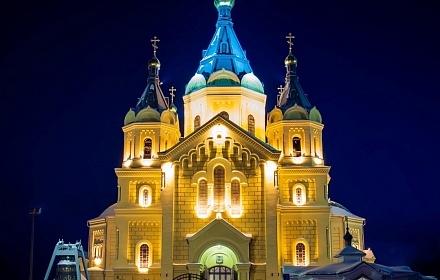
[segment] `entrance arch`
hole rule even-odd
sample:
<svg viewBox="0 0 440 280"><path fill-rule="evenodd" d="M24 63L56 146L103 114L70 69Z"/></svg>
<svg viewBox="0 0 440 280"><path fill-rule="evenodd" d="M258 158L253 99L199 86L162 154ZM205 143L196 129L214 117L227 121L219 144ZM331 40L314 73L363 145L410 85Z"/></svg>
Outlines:
<svg viewBox="0 0 440 280"><path fill-rule="evenodd" d="M215 245L205 250L201 257L199 262L205 266L206 268L210 268L216 266L224 266L232 268L239 262L237 257L235 253L228 247L223 245Z"/></svg>
<svg viewBox="0 0 440 280"><path fill-rule="evenodd" d="M212 221L197 232L193 234L187 234L189 261L187 265L188 272L196 274L201 272L205 278L210 279L209 274L209 269L216 266L227 267L231 269L231 275L236 272L238 276L232 279L244 280L248 280L251 264L249 260L249 245L252 238L251 234L243 233L221 218L219 218Z"/></svg>
<svg viewBox="0 0 440 280"><path fill-rule="evenodd" d="M205 269L206 270L202 273L206 279L211 280L232 280L237 279L237 275L236 271L237 267L236 265L239 261L236 255L233 250L226 246L222 245L215 245L205 250L200 259L200 262Z"/></svg>

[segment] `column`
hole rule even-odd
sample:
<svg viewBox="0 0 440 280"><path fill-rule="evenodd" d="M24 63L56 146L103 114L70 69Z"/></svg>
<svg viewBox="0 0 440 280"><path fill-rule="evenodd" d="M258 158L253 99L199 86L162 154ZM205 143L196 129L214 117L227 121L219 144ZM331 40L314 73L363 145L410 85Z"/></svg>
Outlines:
<svg viewBox="0 0 440 280"><path fill-rule="evenodd" d="M238 263L236 264L237 270L238 280L249 280L250 278L250 272L251 264L249 263Z"/></svg>

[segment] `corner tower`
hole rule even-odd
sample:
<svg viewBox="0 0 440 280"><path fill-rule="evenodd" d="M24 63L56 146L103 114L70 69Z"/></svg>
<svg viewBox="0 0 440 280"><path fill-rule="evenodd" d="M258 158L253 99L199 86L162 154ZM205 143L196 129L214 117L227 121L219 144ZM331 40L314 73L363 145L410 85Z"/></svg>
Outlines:
<svg viewBox="0 0 440 280"><path fill-rule="evenodd" d="M216 115L221 114L254 135L261 140L265 142L265 111L266 97L262 83L253 73L245 52L242 48L234 31L231 16L231 11L236 1L222 1L215 0L214 4L218 11L218 18L214 35L207 49L202 52L203 57L195 74L190 80L186 87L183 99L185 120L184 127L184 136L187 136Z"/></svg>
<svg viewBox="0 0 440 280"><path fill-rule="evenodd" d="M290 265L298 266L319 265L331 264L330 245L328 241L330 208L328 202L327 188L329 180L329 174L330 167L324 165L322 154L322 131L323 127L321 117L318 110L312 106L299 83L296 71L297 67L297 59L292 53L293 37L290 33L287 37L289 45L289 52L284 62L286 68L285 85L279 87L279 93L276 107L268 114L266 134L269 144L281 152L277 170L278 174L279 207L279 249L283 266Z"/></svg>
<svg viewBox="0 0 440 280"><path fill-rule="evenodd" d="M160 68L160 62L156 55L158 39L155 37L151 40L153 49L153 57L149 60L148 65L149 74L146 87L135 107L130 109L126 115L124 121L124 142L123 165L126 167L134 167L158 165L158 152L166 150L176 144L180 137L179 122L176 108L173 103L173 98L171 100L171 104L169 104L169 98L164 97L163 93L160 86L159 72ZM170 89L172 97L174 96L174 87Z"/></svg>
<svg viewBox="0 0 440 280"><path fill-rule="evenodd" d="M282 152L280 162L287 165L306 166L322 166L324 163L322 141L322 133L323 127L321 114L316 108L312 106L298 81L297 70L297 59L292 53L292 39L295 37L290 34L286 38L288 39L289 47L289 53L284 62L286 69L285 85L279 87L279 94L277 98L277 104L273 110L268 114L267 123L266 134L269 144Z"/></svg>

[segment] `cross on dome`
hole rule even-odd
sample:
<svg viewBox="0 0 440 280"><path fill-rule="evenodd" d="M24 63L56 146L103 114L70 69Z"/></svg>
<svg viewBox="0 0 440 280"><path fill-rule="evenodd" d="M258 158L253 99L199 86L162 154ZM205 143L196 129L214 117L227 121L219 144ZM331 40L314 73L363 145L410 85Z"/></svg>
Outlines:
<svg viewBox="0 0 440 280"><path fill-rule="evenodd" d="M289 52L291 52L292 48L292 47L294 44L292 41L293 38L294 40L295 36L293 36L290 32L288 36L286 36L286 39L288 39L287 43L289 44Z"/></svg>
<svg viewBox="0 0 440 280"><path fill-rule="evenodd" d="M177 90L172 86L169 90L170 91L171 99L171 104L173 104L174 96L176 95L173 93Z"/></svg>
<svg viewBox="0 0 440 280"><path fill-rule="evenodd" d="M281 84L277 89L278 89L280 95L281 94L282 94L284 90L284 88Z"/></svg>
<svg viewBox="0 0 440 280"><path fill-rule="evenodd" d="M157 49L158 48L157 43L161 41L158 39L157 38L155 35L154 38L150 40L153 44L152 44L154 55L155 57Z"/></svg>

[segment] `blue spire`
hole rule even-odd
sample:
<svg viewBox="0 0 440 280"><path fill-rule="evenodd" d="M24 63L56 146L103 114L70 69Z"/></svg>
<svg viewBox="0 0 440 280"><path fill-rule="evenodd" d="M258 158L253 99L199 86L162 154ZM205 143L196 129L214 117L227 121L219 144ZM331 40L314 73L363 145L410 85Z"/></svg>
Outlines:
<svg viewBox="0 0 440 280"><path fill-rule="evenodd" d="M299 78L296 73L297 63L297 59L292 53L292 46L293 44L291 40L295 37L290 34L285 38L289 39L289 53L285 60L286 74L285 82L285 86L283 91L280 96L278 106L284 111L296 104L301 107L305 109L309 112L312 107L305 93L301 87L298 80Z"/></svg>
<svg viewBox="0 0 440 280"><path fill-rule="evenodd" d="M159 74L160 66L160 62L156 56L157 44L160 40L155 37L151 40L154 51L153 56L148 63L149 75L147 81L147 85L142 95L139 99L136 105L135 109L137 113L148 106L160 112L164 110L168 109L168 105L160 87Z"/></svg>
<svg viewBox="0 0 440 280"><path fill-rule="evenodd" d="M216 31L207 49L203 51L203 57L198 68L197 73L202 74L207 78L213 73L224 68L234 73L241 78L244 74L253 72L246 57L246 53L242 48L234 31L231 16L231 10L234 5L235 0L215 0L214 3L218 11L218 20L216 24Z"/></svg>

